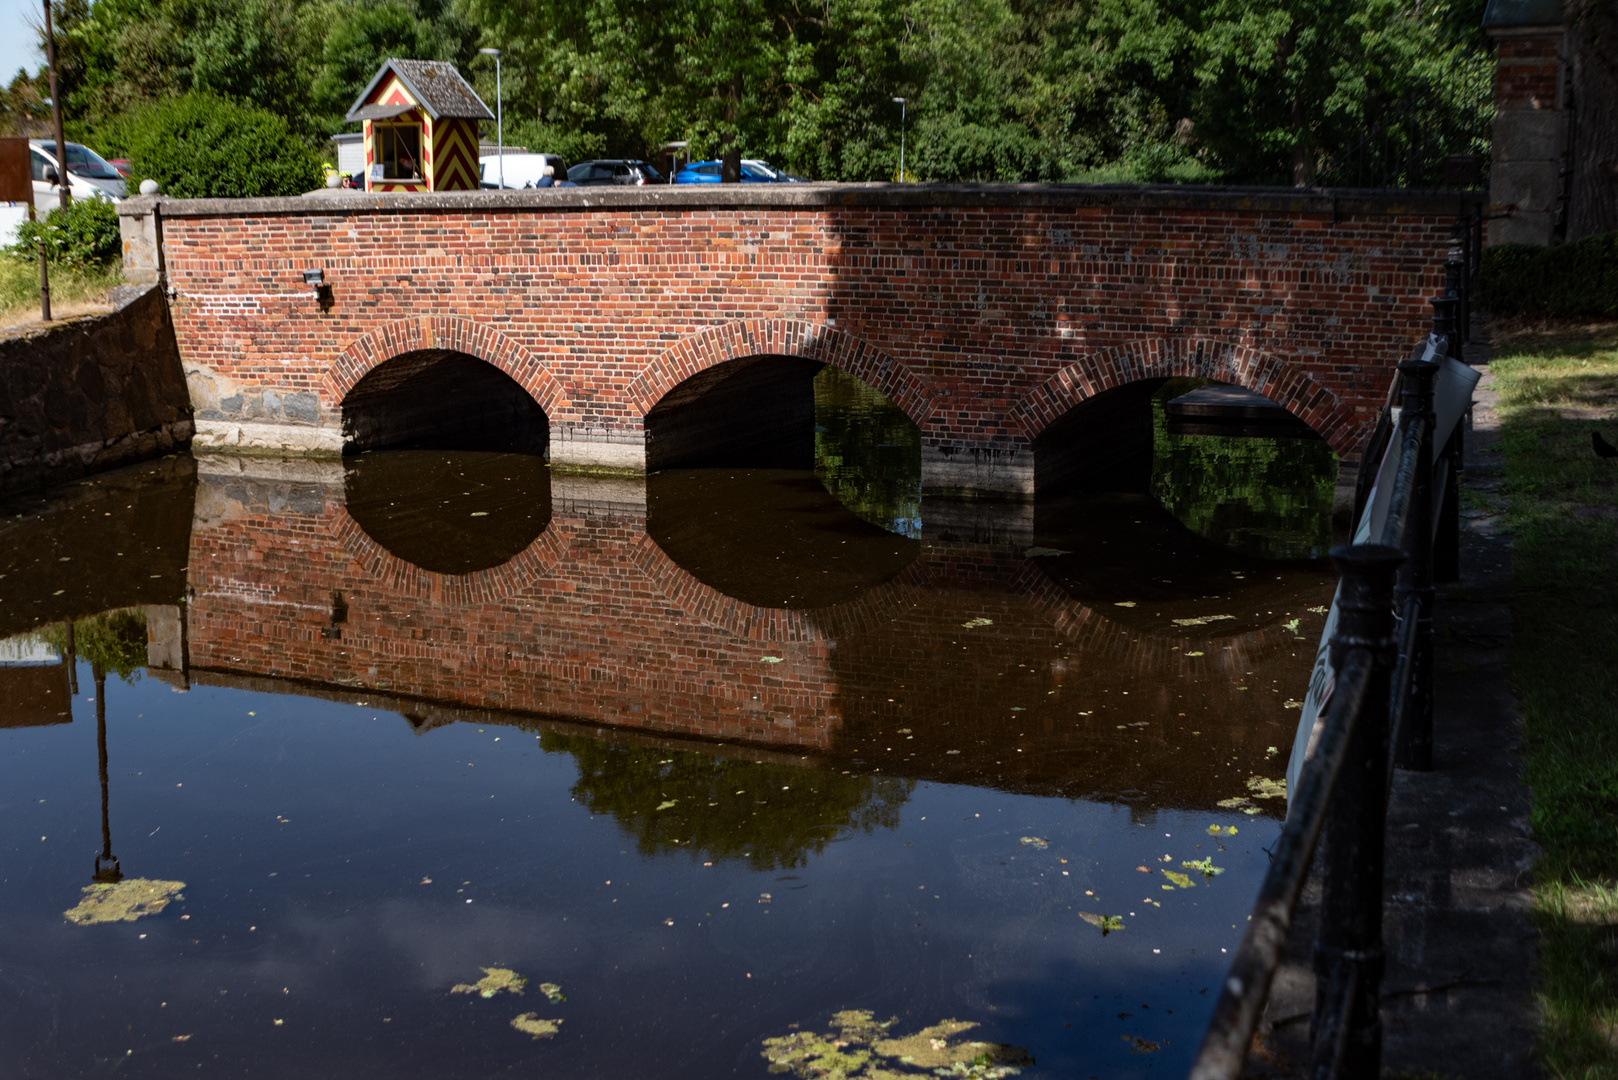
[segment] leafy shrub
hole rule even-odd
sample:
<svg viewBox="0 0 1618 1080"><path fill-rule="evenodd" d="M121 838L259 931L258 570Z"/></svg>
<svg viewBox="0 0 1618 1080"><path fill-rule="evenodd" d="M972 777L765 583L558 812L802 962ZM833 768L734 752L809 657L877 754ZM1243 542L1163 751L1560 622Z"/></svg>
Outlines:
<svg viewBox="0 0 1618 1080"><path fill-rule="evenodd" d="M1606 233L1555 246L1504 245L1484 250L1480 288L1480 305L1492 314L1567 317L1594 317L1618 315L1618 233Z"/></svg>
<svg viewBox="0 0 1618 1080"><path fill-rule="evenodd" d="M112 203L96 198L78 198L67 208L53 210L41 220L23 221L18 230L18 239L8 252L27 259L35 259L40 243L44 244L47 259L50 263L86 271L104 269L120 259L121 245L119 222Z"/></svg>
<svg viewBox="0 0 1618 1080"><path fill-rule="evenodd" d="M323 175L316 152L293 134L283 117L209 93L193 92L145 106L112 119L96 133L109 156L126 155L132 162L132 175L127 183L133 191L146 178L156 179L163 194L180 198L222 198L296 195L323 185Z"/></svg>

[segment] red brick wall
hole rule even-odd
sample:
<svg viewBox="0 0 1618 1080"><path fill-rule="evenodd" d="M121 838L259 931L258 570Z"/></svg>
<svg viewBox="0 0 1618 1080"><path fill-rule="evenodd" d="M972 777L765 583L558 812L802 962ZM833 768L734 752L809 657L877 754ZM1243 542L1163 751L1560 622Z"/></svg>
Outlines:
<svg viewBox="0 0 1618 1080"><path fill-rule="evenodd" d="M1557 32L1536 36L1502 36L1497 39L1498 54L1494 93L1496 109L1526 109L1549 110L1557 108L1560 67L1559 50L1561 33Z"/></svg>
<svg viewBox="0 0 1618 1080"><path fill-rule="evenodd" d="M1122 192L1111 189L905 189L902 199L880 188L793 185L794 192L742 193L692 195L687 189L523 193L498 204L480 195L163 203L165 250L179 345L187 366L238 388L318 393L322 423L335 423L344 393L371 367L412 348L454 347L500 366L535 395L557 431L601 432L634 438L648 409L683 377L737 355L774 352L815 357L845 368L886 392L921 426L924 446L1027 451L1033 438L1075 401L1141 376L1203 374L1252 387L1300 414L1347 456L1385 392L1390 367L1427 328L1457 197L1412 195L1399 199L1263 191ZM305 267L322 267L333 294L329 311L316 304L299 276Z"/></svg>

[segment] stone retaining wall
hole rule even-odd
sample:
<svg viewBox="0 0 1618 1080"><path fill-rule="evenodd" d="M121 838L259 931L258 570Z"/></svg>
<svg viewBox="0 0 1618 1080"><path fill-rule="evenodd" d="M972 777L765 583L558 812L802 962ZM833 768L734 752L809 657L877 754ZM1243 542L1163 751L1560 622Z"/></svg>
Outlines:
<svg viewBox="0 0 1618 1080"><path fill-rule="evenodd" d="M0 497L166 454L189 441L192 434L191 408L167 303L157 286L114 290L122 304L110 314L32 329L0 341Z"/></svg>

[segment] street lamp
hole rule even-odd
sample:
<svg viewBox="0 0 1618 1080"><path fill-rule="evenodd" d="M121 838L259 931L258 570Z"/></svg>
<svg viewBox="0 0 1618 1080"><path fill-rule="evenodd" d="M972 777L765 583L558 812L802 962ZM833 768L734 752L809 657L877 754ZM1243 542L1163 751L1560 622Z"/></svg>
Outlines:
<svg viewBox="0 0 1618 1080"><path fill-rule="evenodd" d="M503 111L501 81L501 50L497 48L482 48L478 51L484 55L492 56L495 60L497 67L497 147L500 187L504 191L503 154Z"/></svg>
<svg viewBox="0 0 1618 1080"><path fill-rule="evenodd" d="M900 182L904 182L905 174L905 129L906 97L892 97L893 102L901 105L901 151L899 177Z"/></svg>

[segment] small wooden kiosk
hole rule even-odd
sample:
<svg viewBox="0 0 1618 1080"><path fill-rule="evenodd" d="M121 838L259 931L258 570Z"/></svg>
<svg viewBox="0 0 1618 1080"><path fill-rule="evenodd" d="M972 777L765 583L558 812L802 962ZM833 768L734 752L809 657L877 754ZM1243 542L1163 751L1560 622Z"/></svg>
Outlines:
<svg viewBox="0 0 1618 1080"><path fill-rule="evenodd" d="M347 113L347 121L364 121L365 190L383 192L477 191L480 187L478 122L496 118L450 63L439 61L387 59Z"/></svg>

